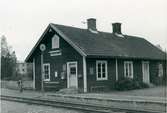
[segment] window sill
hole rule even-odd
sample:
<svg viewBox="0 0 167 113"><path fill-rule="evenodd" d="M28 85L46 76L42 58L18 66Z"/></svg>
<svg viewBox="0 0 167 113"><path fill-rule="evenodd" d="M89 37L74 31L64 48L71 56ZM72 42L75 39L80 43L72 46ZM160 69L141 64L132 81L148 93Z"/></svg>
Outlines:
<svg viewBox="0 0 167 113"><path fill-rule="evenodd" d="M45 83L50 84L59 84L59 82L53 81L45 81Z"/></svg>

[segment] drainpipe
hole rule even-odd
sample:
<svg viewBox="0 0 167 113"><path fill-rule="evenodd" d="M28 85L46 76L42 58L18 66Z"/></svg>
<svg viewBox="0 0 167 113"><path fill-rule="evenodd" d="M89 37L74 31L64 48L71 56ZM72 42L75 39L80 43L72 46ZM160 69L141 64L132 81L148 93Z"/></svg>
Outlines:
<svg viewBox="0 0 167 113"><path fill-rule="evenodd" d="M84 90L85 94L87 91L87 72L86 69L87 71L86 66L86 59L84 55L83 58L83 76Z"/></svg>
<svg viewBox="0 0 167 113"><path fill-rule="evenodd" d="M117 58L116 61L116 81L118 81L118 67Z"/></svg>

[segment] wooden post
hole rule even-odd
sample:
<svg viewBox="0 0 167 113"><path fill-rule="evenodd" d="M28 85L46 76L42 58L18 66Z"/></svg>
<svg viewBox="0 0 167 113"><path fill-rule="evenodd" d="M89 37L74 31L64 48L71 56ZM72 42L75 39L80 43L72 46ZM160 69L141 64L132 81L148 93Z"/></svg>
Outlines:
<svg viewBox="0 0 167 113"><path fill-rule="evenodd" d="M83 78L84 88L84 92L87 92L87 72L86 69L87 71L86 66L86 59L84 55L83 58Z"/></svg>
<svg viewBox="0 0 167 113"><path fill-rule="evenodd" d="M117 58L116 61L116 81L118 81L118 67Z"/></svg>
<svg viewBox="0 0 167 113"><path fill-rule="evenodd" d="M35 58L33 58L33 88L35 91Z"/></svg>
<svg viewBox="0 0 167 113"><path fill-rule="evenodd" d="M43 54L46 49L46 46L43 44L40 45L41 55L41 91L44 92L44 78L43 65Z"/></svg>
<svg viewBox="0 0 167 113"><path fill-rule="evenodd" d="M44 92L44 76L43 73L44 75L43 70L43 51L41 54L41 91Z"/></svg>

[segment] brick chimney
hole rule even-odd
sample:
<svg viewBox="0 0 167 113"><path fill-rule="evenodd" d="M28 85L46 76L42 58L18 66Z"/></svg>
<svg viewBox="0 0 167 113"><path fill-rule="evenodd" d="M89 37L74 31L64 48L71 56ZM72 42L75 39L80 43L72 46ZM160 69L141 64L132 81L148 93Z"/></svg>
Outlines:
<svg viewBox="0 0 167 113"><path fill-rule="evenodd" d="M113 29L113 33L120 34L122 34L121 29L121 23L113 23L112 25Z"/></svg>
<svg viewBox="0 0 167 113"><path fill-rule="evenodd" d="M88 21L87 22L88 30L95 31L97 31L96 26L96 19L94 18L90 18L86 20Z"/></svg>

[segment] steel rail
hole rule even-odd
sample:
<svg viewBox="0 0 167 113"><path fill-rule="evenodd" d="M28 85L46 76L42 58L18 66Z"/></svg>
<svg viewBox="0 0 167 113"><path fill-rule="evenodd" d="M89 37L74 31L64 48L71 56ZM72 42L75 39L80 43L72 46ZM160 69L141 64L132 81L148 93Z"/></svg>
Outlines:
<svg viewBox="0 0 167 113"><path fill-rule="evenodd" d="M18 102L23 103L32 104L48 106L63 108L72 109L82 111L88 112L101 113L156 113L158 112L150 111L146 111L140 110L142 111L137 110L133 110L117 108L104 107L100 106L91 105L87 104L88 105L84 104L80 104L76 103L68 102L53 100L40 99L20 97L9 96L1 95L0 98L2 100Z"/></svg>

